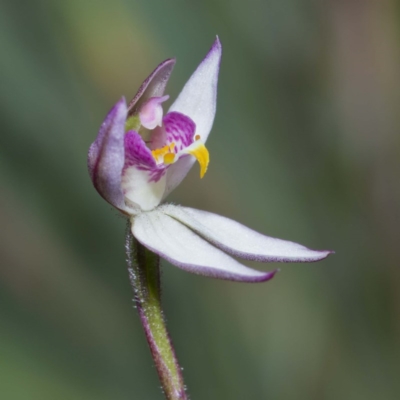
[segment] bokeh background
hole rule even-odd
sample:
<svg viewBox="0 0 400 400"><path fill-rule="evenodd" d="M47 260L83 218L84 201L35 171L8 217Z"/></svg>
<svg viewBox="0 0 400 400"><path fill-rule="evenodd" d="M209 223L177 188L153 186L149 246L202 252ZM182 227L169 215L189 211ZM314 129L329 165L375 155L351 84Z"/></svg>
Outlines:
<svg viewBox="0 0 400 400"><path fill-rule="evenodd" d="M246 0L96 0L0 0L0 398L7 400L94 400L163 399L157 378L133 303L125 265L124 244L125 221L95 193L87 173L86 154L108 109L123 95L130 99L146 75L162 60L175 55L178 61L167 91L173 99L219 34L224 50L219 86L218 113L208 145L211 155L210 169L203 180L198 180L198 165L169 200L226 215L270 235L296 241L314 248L333 248L337 254L318 264L285 264L273 281L256 285L224 282L191 275L165 263L163 269L163 297L169 326L192 399L357 400L400 399L400 167L399 103L400 83L400 12L397 0ZM271 270L278 265L257 265Z"/></svg>

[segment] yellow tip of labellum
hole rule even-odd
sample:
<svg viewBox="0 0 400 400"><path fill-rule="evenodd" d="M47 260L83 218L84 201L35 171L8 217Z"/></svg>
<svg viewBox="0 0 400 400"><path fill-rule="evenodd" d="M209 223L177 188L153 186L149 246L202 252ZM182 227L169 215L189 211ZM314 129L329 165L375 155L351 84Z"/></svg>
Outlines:
<svg viewBox="0 0 400 400"><path fill-rule="evenodd" d="M195 146L194 146L190 149L188 149L188 153L192 155L196 158L200 165L200 178L203 178L207 170L209 162L209 153L207 149L204 144L198 141L197 141Z"/></svg>

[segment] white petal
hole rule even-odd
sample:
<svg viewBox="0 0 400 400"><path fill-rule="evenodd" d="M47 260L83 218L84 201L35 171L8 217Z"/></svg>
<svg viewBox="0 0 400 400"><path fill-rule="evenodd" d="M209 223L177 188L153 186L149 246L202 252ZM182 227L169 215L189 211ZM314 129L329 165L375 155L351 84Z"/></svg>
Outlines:
<svg viewBox="0 0 400 400"><path fill-rule="evenodd" d="M321 260L333 252L330 251L318 251L309 249L297 243L270 237L259 233L235 221L219 215L203 211L190 208L171 205L163 205L160 210L186 225L195 232L222 250L240 258L262 262L311 262Z"/></svg>
<svg viewBox="0 0 400 400"><path fill-rule="evenodd" d="M102 197L112 205L125 213L128 212L124 202L124 197L121 188L121 173L124 163L124 130L127 114L127 108L125 99L121 98L111 110L104 121L95 140L89 148L88 159L88 167L90 176L96 189Z"/></svg>
<svg viewBox="0 0 400 400"><path fill-rule="evenodd" d="M177 111L191 118L196 123L196 134L200 135L202 140L205 142L211 129L214 120L216 109L217 87L218 75L222 49L219 39L217 38L208 53L187 82L177 98L168 111Z"/></svg>
<svg viewBox="0 0 400 400"><path fill-rule="evenodd" d="M139 214L132 219L132 232L139 242L174 265L190 272L211 277L229 280L251 282L258 282L265 281L272 278L276 271L268 272L264 272L253 270L241 264L220 250L210 244L184 225L156 209L152 211Z"/></svg>
<svg viewBox="0 0 400 400"><path fill-rule="evenodd" d="M156 182L150 180L150 173L147 171L140 170L133 165L125 170L122 179L122 187L124 192L126 205L133 208L139 207L142 210L150 210L157 206L160 202L165 189L166 177L165 175Z"/></svg>
<svg viewBox="0 0 400 400"><path fill-rule="evenodd" d="M222 49L218 36L209 52L185 85L178 97L172 105L169 111L176 111L181 113L192 119L196 125L195 135L200 135L201 140L205 143L213 125L216 110L217 88L218 75ZM164 198L179 184L191 168L195 161L194 157L189 157L179 161L170 168L167 174L167 184L166 191Z"/></svg>

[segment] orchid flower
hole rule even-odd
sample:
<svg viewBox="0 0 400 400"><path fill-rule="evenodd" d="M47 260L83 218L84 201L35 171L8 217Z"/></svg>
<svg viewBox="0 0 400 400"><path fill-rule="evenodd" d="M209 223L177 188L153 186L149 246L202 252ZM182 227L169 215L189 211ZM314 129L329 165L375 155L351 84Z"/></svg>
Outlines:
<svg viewBox="0 0 400 400"><path fill-rule="evenodd" d="M160 64L142 84L132 101L128 105L122 97L111 110L102 124L96 139L89 149L88 160L89 173L95 188L105 200L130 219L127 245L128 263L139 312L166 396L171 399L185 399L183 381L169 337L164 328L159 296L158 256L182 269L196 274L233 281L252 282L263 282L272 278L277 271L265 272L252 269L238 262L236 258L264 262L314 262L326 257L332 252L312 250L296 243L266 236L227 218L209 212L163 203L165 199L181 182L197 159L201 179L207 171L209 158L206 142L212 127L216 111L217 84L221 55L221 46L218 36L209 51L164 116L162 104L170 98L163 94L175 63L175 59L168 59Z"/></svg>
<svg viewBox="0 0 400 400"><path fill-rule="evenodd" d="M212 127L216 110L217 83L221 54L221 44L218 38L163 118L162 103L168 99L163 93L175 63L175 59L169 59L160 64L143 83L133 100L127 105L124 98L118 101L107 116L94 143L90 147L88 160L90 175L95 187L102 197L124 214L131 218L133 234L141 244L179 268L198 274L229 280L253 282L266 281L273 277L275 272L259 272L243 265L230 256L262 262L308 262L322 260L331 251L315 251L295 243L262 235L236 222L216 214L170 204L160 205L173 189L177 187L197 159L200 166L200 176L204 177L209 161L209 154L205 144Z"/></svg>

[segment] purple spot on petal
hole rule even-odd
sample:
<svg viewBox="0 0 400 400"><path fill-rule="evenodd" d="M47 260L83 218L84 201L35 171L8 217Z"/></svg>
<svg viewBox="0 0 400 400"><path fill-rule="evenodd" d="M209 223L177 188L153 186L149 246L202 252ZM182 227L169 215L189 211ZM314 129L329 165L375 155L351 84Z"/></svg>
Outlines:
<svg viewBox="0 0 400 400"><path fill-rule="evenodd" d="M135 131L130 131L125 134L124 140L125 152L125 162L123 172L128 168L133 166L139 170L149 172L149 182L153 181L157 181L166 173L166 168L163 164L157 165L150 150L146 145L141 136Z"/></svg>
<svg viewBox="0 0 400 400"><path fill-rule="evenodd" d="M163 120L164 127L167 137L167 144L174 142L177 148L179 146L180 150L188 146L193 143L196 126L194 122L187 116L177 112L171 112L166 114Z"/></svg>
<svg viewBox="0 0 400 400"><path fill-rule="evenodd" d="M125 163L124 167L129 167L133 165L137 166L142 165L140 166L154 167L156 164L151 152L147 147L145 143L139 134L135 131L130 131L125 134L124 140L125 152Z"/></svg>

